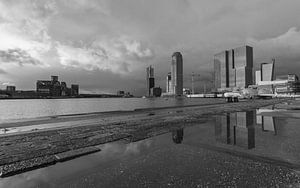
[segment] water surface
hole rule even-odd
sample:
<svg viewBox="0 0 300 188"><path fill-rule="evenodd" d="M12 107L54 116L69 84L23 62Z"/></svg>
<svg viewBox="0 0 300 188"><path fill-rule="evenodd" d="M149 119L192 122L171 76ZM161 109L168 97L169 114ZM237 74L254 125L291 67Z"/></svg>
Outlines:
<svg viewBox="0 0 300 188"><path fill-rule="evenodd" d="M269 108L243 112L230 113L218 116L215 116L214 120L194 126L170 130L170 133L133 143L117 142L109 143L99 146L102 151L48 167L1 179L0 186L5 187L32 187L36 186L45 187L88 187L109 186L115 187L132 186L132 182L141 186L146 185L155 187L159 185L171 186L174 182L177 186L182 186L186 185L197 186L199 182L208 172L207 182L215 180L213 178L223 177L224 168L219 169L212 164L207 167L206 160L217 164L232 160L231 158L227 158L223 153L229 153L234 156L245 158L245 161L235 161L229 164L228 178L232 180L231 175L238 171L243 174L243 178L249 178L249 182L254 180L250 178L266 178L266 182L274 175L273 168L267 174L256 174L260 177L245 177L249 173L242 170L249 168L253 170L253 166L262 167L255 160L266 160L274 164L295 168L299 170L300 164L300 139L299 135L300 129L300 119L294 118L289 118L261 115L267 111L269 112L273 110ZM217 151L220 155L208 152L209 151ZM225 160L218 161L224 155ZM284 178L284 175L277 175ZM242 166L246 164L251 166ZM210 170L216 168L211 172Z"/></svg>
<svg viewBox="0 0 300 188"><path fill-rule="evenodd" d="M98 112L112 111L125 110L132 110L140 108L151 108L173 106L178 106L198 104L219 102L224 100L219 99L187 98L145 98L147 99L139 98L74 98L70 99L30 99L4 100L0 100L0 124L8 120L17 119L34 118L47 116L51 116L71 114L76 114Z"/></svg>

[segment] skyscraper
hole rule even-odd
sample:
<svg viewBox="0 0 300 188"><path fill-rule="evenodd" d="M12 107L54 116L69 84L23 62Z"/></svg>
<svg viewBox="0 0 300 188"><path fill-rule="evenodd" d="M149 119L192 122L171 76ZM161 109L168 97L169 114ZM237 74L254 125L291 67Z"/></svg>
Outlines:
<svg viewBox="0 0 300 188"><path fill-rule="evenodd" d="M223 52L216 54L214 57L215 75L215 84L217 87L218 88L226 88L229 86L228 71L228 51L223 51Z"/></svg>
<svg viewBox="0 0 300 188"><path fill-rule="evenodd" d="M180 52L176 52L172 54L171 72L171 84L172 94L176 95L177 96L181 96L183 93L183 60L182 56Z"/></svg>
<svg viewBox="0 0 300 188"><path fill-rule="evenodd" d="M261 81L273 81L274 79L274 72L275 58L274 60L273 58L271 63L262 63L261 66Z"/></svg>
<svg viewBox="0 0 300 188"><path fill-rule="evenodd" d="M243 47L235 48L234 51L234 66L236 73L236 87L241 88L247 88L248 86L253 84L253 48L249 46L241 46Z"/></svg>
<svg viewBox="0 0 300 188"><path fill-rule="evenodd" d="M169 72L166 78L166 93L172 93L171 86L171 72Z"/></svg>
<svg viewBox="0 0 300 188"><path fill-rule="evenodd" d="M150 66L146 68L146 74L147 90L147 95L150 96L151 94L151 88L154 88L155 87L154 76L154 70L152 66L150 64Z"/></svg>
<svg viewBox="0 0 300 188"><path fill-rule="evenodd" d="M252 74L253 70L253 48L249 46L243 46L241 47L224 51L215 55L214 56L214 84L216 90L223 90L227 88L246 88L253 83L253 78Z"/></svg>

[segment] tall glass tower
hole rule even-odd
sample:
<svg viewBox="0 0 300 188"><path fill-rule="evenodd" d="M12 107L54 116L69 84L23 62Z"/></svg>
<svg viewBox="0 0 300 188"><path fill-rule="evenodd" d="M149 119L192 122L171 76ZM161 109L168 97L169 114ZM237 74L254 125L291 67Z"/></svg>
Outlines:
<svg viewBox="0 0 300 188"><path fill-rule="evenodd" d="M176 52L172 54L171 72L171 90L170 92L176 96L180 96L183 95L183 60L182 56L180 52Z"/></svg>
<svg viewBox="0 0 300 188"><path fill-rule="evenodd" d="M154 76L154 69L150 64L150 66L146 68L146 74L147 90L147 95L150 96L151 94L151 88L154 88L155 87Z"/></svg>

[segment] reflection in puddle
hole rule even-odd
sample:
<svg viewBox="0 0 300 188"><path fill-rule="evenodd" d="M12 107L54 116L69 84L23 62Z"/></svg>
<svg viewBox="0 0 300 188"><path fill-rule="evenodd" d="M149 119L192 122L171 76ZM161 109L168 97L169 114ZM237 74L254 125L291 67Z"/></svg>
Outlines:
<svg viewBox="0 0 300 188"><path fill-rule="evenodd" d="M223 143L244 147L251 149L255 147L255 115L255 111L248 111L246 112L227 113L226 116L218 116L216 117L215 128L215 132L216 140Z"/></svg>
<svg viewBox="0 0 300 188"><path fill-rule="evenodd" d="M260 109L253 111L239 112L216 116L215 120L209 121L198 125L172 130L169 133L132 143L126 144L122 141L118 142L108 143L100 146L101 152L92 154L44 168L28 172L18 175L0 180L0 187L40 187L50 186L57 187L73 187L65 185L83 185L86 187L86 181L93 182L116 181L112 178L117 176L121 177L126 173L126 169L140 165L135 162L139 160L146 164L145 173L154 169L153 164L160 159L164 158L165 154L175 157L165 157L166 163L179 158L180 164L187 160L191 153L197 153L199 148L208 148L213 150L217 148L222 148L222 151L241 152L250 156L255 155L287 162L300 166L300 142L299 131L300 133L299 119L265 116L263 112L268 111L269 113L273 109ZM152 154L158 158L148 158ZM171 168L167 164L164 168ZM186 152L184 156L182 152Z"/></svg>
<svg viewBox="0 0 300 188"><path fill-rule="evenodd" d="M269 116L265 116L259 115L266 109L260 109L258 110L242 112L228 113L224 116L217 116L215 122L215 137L218 142L225 143L229 145L233 145L249 149L255 148L255 129L260 125L263 132L273 132L277 136L276 121L276 117ZM269 112L270 108L265 110Z"/></svg>
<svg viewBox="0 0 300 188"><path fill-rule="evenodd" d="M182 143L183 139L183 137L184 131L183 133L183 128L179 129L178 129L174 131L172 131L172 139L175 144L179 144Z"/></svg>
<svg viewBox="0 0 300 188"><path fill-rule="evenodd" d="M275 124L276 120L276 117L271 116L267 116L257 115L257 122L256 120L257 125L261 125L262 126L262 130L266 132L273 132L275 136L276 134L277 136L276 122ZM270 112L270 110L260 109L258 111L257 109L257 114L260 114L267 111L268 112Z"/></svg>

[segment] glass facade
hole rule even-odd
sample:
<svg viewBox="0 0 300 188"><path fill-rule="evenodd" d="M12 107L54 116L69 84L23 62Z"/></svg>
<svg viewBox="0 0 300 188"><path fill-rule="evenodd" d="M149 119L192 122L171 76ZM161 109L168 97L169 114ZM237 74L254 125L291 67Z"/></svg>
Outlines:
<svg viewBox="0 0 300 188"><path fill-rule="evenodd" d="M174 94L179 96L183 94L183 60L182 56L180 52L175 52L172 56L171 73L171 85L173 93Z"/></svg>
<svg viewBox="0 0 300 188"><path fill-rule="evenodd" d="M215 68L215 72L217 80L216 80L218 84L219 85L221 86L217 88L227 88L228 86L228 51L225 51L215 55L214 58L214 64L218 66L216 67Z"/></svg>
<svg viewBox="0 0 300 188"><path fill-rule="evenodd" d="M214 85L215 89L221 88L221 72L220 61L216 60L216 57L214 60Z"/></svg>
<svg viewBox="0 0 300 188"><path fill-rule="evenodd" d="M228 53L228 68L229 76L228 74L229 80L229 87L231 88L236 87L236 72L235 67L234 54L234 50L229 50Z"/></svg>
<svg viewBox="0 0 300 188"><path fill-rule="evenodd" d="M242 46L244 47L235 48L234 51L234 63L236 71L236 87L243 88L247 88L248 86L253 84L253 78L252 74L253 70L253 48L249 46Z"/></svg>

